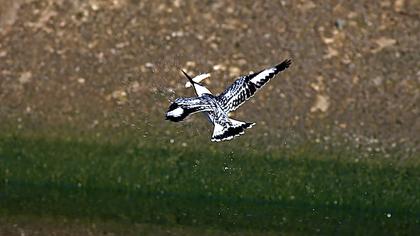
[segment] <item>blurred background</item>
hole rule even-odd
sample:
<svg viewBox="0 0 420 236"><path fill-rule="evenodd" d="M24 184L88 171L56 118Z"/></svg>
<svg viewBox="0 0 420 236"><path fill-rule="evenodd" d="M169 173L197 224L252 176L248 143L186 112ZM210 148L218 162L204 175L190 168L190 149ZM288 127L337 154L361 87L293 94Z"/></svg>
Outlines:
<svg viewBox="0 0 420 236"><path fill-rule="evenodd" d="M270 137L266 148L275 148L285 143L303 140L370 146L370 148L399 147L410 153L419 148L420 119L420 39L419 26L420 2L399 0L370 3L362 1L326 1L321 4L310 1L245 1L228 3L223 1L149 1L123 0L49 1L3 0L1 6L0 89L2 128L61 136L65 133L90 134L106 137L124 133L142 142L153 136L166 144L181 133L186 136L185 143L189 145L189 138L198 136L200 144L208 139L213 129L200 117L193 117L182 125L164 122L162 118L171 100L176 97L194 95L183 87L185 80L178 71L183 68L193 75L210 72L212 77L204 82L215 93L220 93L239 76L271 66L289 57L293 59L293 67L281 75L234 115L237 119L257 122L257 128L248 131L244 138L251 142L259 138Z"/></svg>
<svg viewBox="0 0 420 236"><path fill-rule="evenodd" d="M207 150L230 157L239 150L245 153L277 153L312 144L325 152L339 150L351 154L349 159L391 160L402 165L407 160L418 164L420 137L420 0L347 1L331 0L319 2L307 0L289 1L209 1L77 0L0 0L0 132L4 140L23 137L27 140L61 140L80 143L128 143L138 148L166 148L181 157L189 150ZM181 123L172 123L164 120L164 115L171 101L180 96L194 96L193 91L184 87L185 79L180 73L181 68L190 74L211 73L211 77L203 82L214 93L219 94L239 76L277 64L288 57L294 62L290 68L279 75L252 99L233 114L234 119L258 123L255 127L233 141L217 144L209 142L213 127L201 115L195 115ZM11 141L3 141L16 149L21 147ZM205 151L193 155L206 156ZM8 150L5 143L2 150ZM419 192L410 188L418 196Z"/></svg>

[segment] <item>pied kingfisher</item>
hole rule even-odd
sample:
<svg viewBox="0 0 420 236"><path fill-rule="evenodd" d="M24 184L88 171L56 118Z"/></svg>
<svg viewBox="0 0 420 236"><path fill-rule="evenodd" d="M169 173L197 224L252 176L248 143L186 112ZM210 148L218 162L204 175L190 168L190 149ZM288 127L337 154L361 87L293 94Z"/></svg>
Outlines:
<svg viewBox="0 0 420 236"><path fill-rule="evenodd" d="M290 66L292 60L288 59L275 66L261 71L244 76L239 77L235 82L219 95L215 96L205 87L198 82L209 76L208 74L200 75L193 79L186 73L182 71L189 81L188 85L192 84L197 97L184 97L178 98L170 105L166 115L166 119L172 121L177 122L181 121L190 114L198 112L203 112L207 117L210 122L214 124L214 129L211 141L217 141L229 140L244 133L245 129L251 128L256 123L239 121L229 118L229 113L235 110L247 100L251 97L272 78L278 73L284 70Z"/></svg>

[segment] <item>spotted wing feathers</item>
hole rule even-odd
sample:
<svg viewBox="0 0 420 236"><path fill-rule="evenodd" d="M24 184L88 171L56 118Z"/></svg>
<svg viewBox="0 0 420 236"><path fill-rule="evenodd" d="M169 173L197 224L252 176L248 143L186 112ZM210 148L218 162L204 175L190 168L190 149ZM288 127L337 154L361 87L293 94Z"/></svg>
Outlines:
<svg viewBox="0 0 420 236"><path fill-rule="evenodd" d="M250 98L273 77L280 72L284 70L290 66L292 60L288 59L281 63L271 68L266 69L259 72L244 76L243 76L238 79L221 94L217 98L222 104L222 106L226 112L230 112L235 110L247 100Z"/></svg>

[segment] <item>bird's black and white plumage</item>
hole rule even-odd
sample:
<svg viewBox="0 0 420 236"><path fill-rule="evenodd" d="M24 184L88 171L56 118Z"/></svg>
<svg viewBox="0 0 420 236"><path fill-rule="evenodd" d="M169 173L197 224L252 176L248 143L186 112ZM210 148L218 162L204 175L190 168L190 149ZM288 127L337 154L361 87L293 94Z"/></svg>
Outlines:
<svg viewBox="0 0 420 236"><path fill-rule="evenodd" d="M229 140L244 133L245 130L252 127L255 123L239 121L229 118L229 113L235 110L247 100L251 97L272 78L277 74L290 66L292 60L288 59L275 66L267 69L238 78L234 83L218 96L213 95L207 88L193 80L189 75L182 71L194 88L198 97L178 98L170 105L165 118L171 121L178 122L182 120L192 113L201 112L206 114L210 122L214 124L214 129L211 141L218 141Z"/></svg>

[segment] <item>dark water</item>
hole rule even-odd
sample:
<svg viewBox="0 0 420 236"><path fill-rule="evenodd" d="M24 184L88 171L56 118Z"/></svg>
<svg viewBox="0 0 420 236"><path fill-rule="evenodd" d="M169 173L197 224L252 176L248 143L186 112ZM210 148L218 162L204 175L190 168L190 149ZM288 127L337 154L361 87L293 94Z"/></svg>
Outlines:
<svg viewBox="0 0 420 236"><path fill-rule="evenodd" d="M31 216L53 218L61 217L86 223L104 220L124 225L149 224L165 228L181 227L228 232L270 233L336 235L356 234L363 235L420 235L419 190L419 167L408 165L398 167L390 161L371 162L367 161L351 162L357 153L333 152L318 152L315 147L300 148L285 153L269 154L243 152L205 151L200 148L185 151L160 147L144 148L129 144L99 144L61 140L27 139L14 137L0 139L0 219L16 216Z"/></svg>
<svg viewBox="0 0 420 236"><path fill-rule="evenodd" d="M1 186L0 205L0 211L2 215L24 214L33 214L41 216L62 216L84 220L105 219L126 224L148 223L166 226L189 226L227 231L257 231L284 232L292 234L347 235L345 234L376 235L418 235L420 231L420 215L407 212L394 212L384 209L360 209L342 206L320 206L316 207L297 202L277 201L267 201L256 199L238 199L206 196L198 194L144 193L137 191L132 191L101 189L81 189L76 186L37 185L14 182Z"/></svg>

